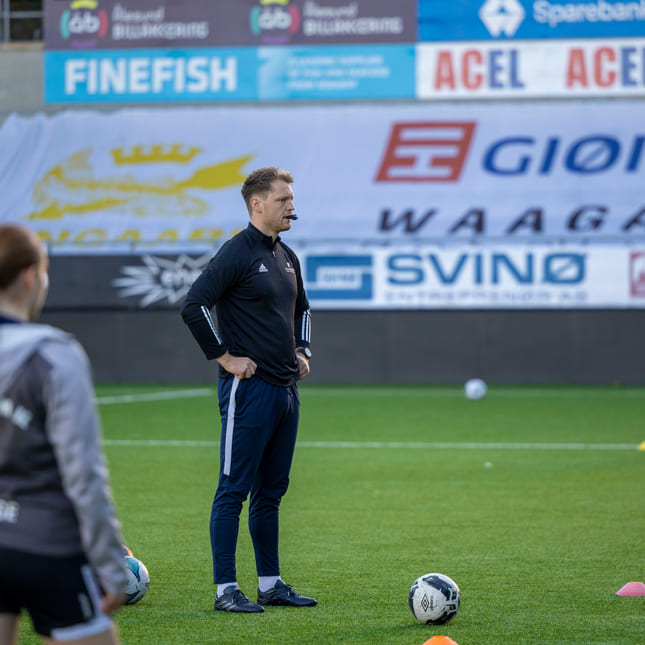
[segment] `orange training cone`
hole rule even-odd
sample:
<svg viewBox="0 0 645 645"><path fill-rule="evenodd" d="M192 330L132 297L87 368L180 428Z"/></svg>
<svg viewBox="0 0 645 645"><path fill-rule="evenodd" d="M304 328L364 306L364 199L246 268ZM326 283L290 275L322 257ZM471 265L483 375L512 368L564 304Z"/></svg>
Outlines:
<svg viewBox="0 0 645 645"><path fill-rule="evenodd" d="M455 641L446 636L440 635L435 635L428 640L422 645L459 645Z"/></svg>
<svg viewBox="0 0 645 645"><path fill-rule="evenodd" d="M645 585L641 582L629 582L616 592L616 595L621 596L645 596Z"/></svg>

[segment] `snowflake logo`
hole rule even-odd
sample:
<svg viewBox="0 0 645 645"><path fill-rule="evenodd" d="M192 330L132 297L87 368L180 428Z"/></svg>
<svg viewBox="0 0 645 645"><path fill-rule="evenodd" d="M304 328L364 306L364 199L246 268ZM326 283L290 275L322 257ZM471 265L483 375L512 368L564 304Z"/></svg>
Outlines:
<svg viewBox="0 0 645 645"><path fill-rule="evenodd" d="M121 270L125 277L115 278L111 284L118 289L120 297L143 296L138 305L143 308L151 304L165 299L171 304L175 304L183 298L194 281L199 275L210 259L212 254L203 255L197 258L192 258L182 254L175 259L171 259L146 255L142 257L143 266L124 266Z"/></svg>

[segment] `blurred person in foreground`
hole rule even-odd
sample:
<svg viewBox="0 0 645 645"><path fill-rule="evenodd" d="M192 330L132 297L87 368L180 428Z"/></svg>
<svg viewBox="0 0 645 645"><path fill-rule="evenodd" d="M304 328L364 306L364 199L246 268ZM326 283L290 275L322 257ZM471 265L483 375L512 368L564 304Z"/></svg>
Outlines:
<svg viewBox="0 0 645 645"><path fill-rule="evenodd" d="M279 559L279 508L282 497L287 491L299 420L299 398L297 381L309 375L310 343L310 313L298 259L293 251L281 241L279 234L290 229L295 217L291 173L274 167L264 167L253 172L246 178L241 191L250 219L248 226L222 246L190 288L181 310L182 317L208 359L215 359L219 364L218 397L222 424L219 481L211 511L210 530L216 592L214 610L260 614L267 605L303 607L316 605L316 600L299 594L281 579ZM241 508L250 492L248 527L254 548L258 581L257 603L250 601L238 587L235 558ZM210 312L215 305L218 324L214 324Z"/></svg>
<svg viewBox="0 0 645 645"><path fill-rule="evenodd" d="M122 606L128 581L123 553L121 531L112 500L89 367L84 351L71 335L50 326L34 323L44 304L48 288L48 258L44 248L34 234L18 225L0 225L0 645L17 644L20 611L28 611L35 630L44 642L86 645L114 645L120 642L111 614Z"/></svg>

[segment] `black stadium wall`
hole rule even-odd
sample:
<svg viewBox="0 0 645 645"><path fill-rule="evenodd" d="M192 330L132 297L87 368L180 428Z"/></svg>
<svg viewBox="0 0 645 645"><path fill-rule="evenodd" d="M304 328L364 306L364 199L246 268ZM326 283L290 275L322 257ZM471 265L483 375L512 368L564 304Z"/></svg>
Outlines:
<svg viewBox="0 0 645 645"><path fill-rule="evenodd" d="M496 384L530 384L645 385L645 309L435 310L320 310L312 309L312 370L309 383L459 384L474 376ZM154 264L147 273L138 256L118 255L92 256L51 256L51 291L41 320L72 332L86 348L98 383L205 383L217 381L217 363L206 360L178 313L184 293L200 270L158 272Z"/></svg>
<svg viewBox="0 0 645 645"><path fill-rule="evenodd" d="M460 384L471 377L481 377L493 384L526 384L645 385L645 311L612 310L520 311L426 311L313 311L312 316L312 370L308 383ZM178 308L165 310L46 309L41 321L59 326L75 334L89 354L97 383L207 383L216 381L216 363L205 359L180 317Z"/></svg>

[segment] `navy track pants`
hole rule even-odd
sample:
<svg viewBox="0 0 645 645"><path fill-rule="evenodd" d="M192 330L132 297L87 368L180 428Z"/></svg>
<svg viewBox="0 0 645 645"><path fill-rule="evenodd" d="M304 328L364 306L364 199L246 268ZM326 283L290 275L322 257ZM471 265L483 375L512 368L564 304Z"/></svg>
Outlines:
<svg viewBox="0 0 645 645"><path fill-rule="evenodd" d="M232 376L218 380L218 396L222 422L219 482L211 510L210 531L215 585L237 580L235 556L242 506L250 492L249 511L249 529L254 548L258 576L280 575L278 547L279 537L279 505L289 485L289 476L297 435L299 416L299 398L297 385L277 386L267 383L258 377L242 380Z"/></svg>

